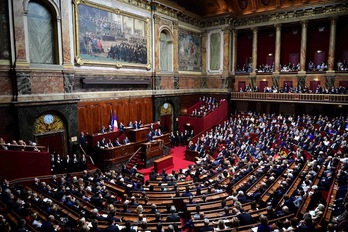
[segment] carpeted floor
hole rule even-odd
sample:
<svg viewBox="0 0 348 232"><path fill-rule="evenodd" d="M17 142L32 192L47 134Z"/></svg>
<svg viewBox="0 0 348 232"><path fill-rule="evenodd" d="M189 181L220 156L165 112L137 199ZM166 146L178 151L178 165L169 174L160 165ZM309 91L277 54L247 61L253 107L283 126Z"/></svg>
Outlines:
<svg viewBox="0 0 348 232"><path fill-rule="evenodd" d="M181 146L177 147L171 148L171 154L173 157L173 159L174 167L166 170L168 174L169 173L173 171L171 170L175 170L177 172L180 168L184 169L188 167L189 164L193 164L193 162L185 160L185 153L186 147L184 146ZM137 170L141 173L144 174L144 179L147 180L149 179L149 173L153 170L153 166L145 169Z"/></svg>

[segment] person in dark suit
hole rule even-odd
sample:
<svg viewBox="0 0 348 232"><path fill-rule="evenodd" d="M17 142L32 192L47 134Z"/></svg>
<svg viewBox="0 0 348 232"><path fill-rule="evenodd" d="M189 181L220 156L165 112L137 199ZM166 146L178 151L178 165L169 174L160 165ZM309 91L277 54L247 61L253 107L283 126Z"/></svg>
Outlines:
<svg viewBox="0 0 348 232"><path fill-rule="evenodd" d="M116 223L113 217L111 217L109 221L109 224L107 228L106 227L104 231L107 232L119 232L119 229L116 225Z"/></svg>
<svg viewBox="0 0 348 232"><path fill-rule="evenodd" d="M116 138L114 145L115 146L121 146L121 143L119 142L119 138Z"/></svg>
<svg viewBox="0 0 348 232"><path fill-rule="evenodd" d="M212 226L210 226L209 221L208 217L207 219L206 217L204 220L204 226L199 229L200 232L213 231L214 231L214 227Z"/></svg>
<svg viewBox="0 0 348 232"><path fill-rule="evenodd" d="M238 220L239 219L241 227L243 225L248 225L254 223L254 219L253 218L250 214L243 210L241 210L240 214L237 215Z"/></svg>
<svg viewBox="0 0 348 232"><path fill-rule="evenodd" d="M122 133L124 132L124 127L125 127L123 123L121 121L118 126L119 131Z"/></svg>
<svg viewBox="0 0 348 232"><path fill-rule="evenodd" d="M152 142L153 141L153 137L151 131L147 134L147 136L148 142Z"/></svg>
<svg viewBox="0 0 348 232"><path fill-rule="evenodd" d="M304 219L300 224L297 229L298 232L315 232L317 231L314 225L313 224L311 216L308 214L307 213L304 217Z"/></svg>
<svg viewBox="0 0 348 232"><path fill-rule="evenodd" d="M81 148L86 149L87 145L87 140L84 134L84 132L81 132L80 135L79 140L79 144L83 147Z"/></svg>
<svg viewBox="0 0 348 232"><path fill-rule="evenodd" d="M125 226L121 231L122 232L135 232L137 231L133 229L132 230L131 225L130 221L126 221Z"/></svg>
<svg viewBox="0 0 348 232"><path fill-rule="evenodd" d="M176 209L175 206L171 206L170 210L171 214L167 216L166 221L169 222L179 222L180 220L180 216L176 213Z"/></svg>

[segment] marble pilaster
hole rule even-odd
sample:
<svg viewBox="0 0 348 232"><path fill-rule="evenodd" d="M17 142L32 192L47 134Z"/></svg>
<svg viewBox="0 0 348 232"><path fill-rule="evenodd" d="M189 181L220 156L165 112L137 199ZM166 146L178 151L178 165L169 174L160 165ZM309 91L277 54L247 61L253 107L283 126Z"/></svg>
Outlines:
<svg viewBox="0 0 348 232"><path fill-rule="evenodd" d="M329 46L328 61L328 71L330 72L334 71L335 63L335 54L336 36L336 26L337 20L335 17L331 19L330 36Z"/></svg>
<svg viewBox="0 0 348 232"><path fill-rule="evenodd" d="M207 34L208 33L204 32L202 34L202 74L205 75L207 74Z"/></svg>
<svg viewBox="0 0 348 232"><path fill-rule="evenodd" d="M236 71L237 61L237 39L238 31L236 30L232 30L232 64L231 71L233 75L234 75Z"/></svg>
<svg viewBox="0 0 348 232"><path fill-rule="evenodd" d="M173 42L173 52L174 50L173 57L173 69L174 73L178 73L179 64L178 57L178 52L175 52L179 50L178 45L178 39L174 39ZM178 23L179 22L175 21L173 23L173 34L174 38L179 38L178 33Z"/></svg>
<svg viewBox="0 0 348 232"><path fill-rule="evenodd" d="M155 14L154 16L153 14L154 24L154 60L154 68L155 72L159 72L160 68L160 64L159 59L160 53L159 49L160 47L160 24L161 18L160 16Z"/></svg>
<svg viewBox="0 0 348 232"><path fill-rule="evenodd" d="M274 72L278 73L280 70L280 62L281 44L281 24L277 24L275 25L276 31L275 48L275 59L274 68Z"/></svg>
<svg viewBox="0 0 348 232"><path fill-rule="evenodd" d="M26 9L28 0L25 4L23 1L12 1L13 12L13 16L16 20L13 21L13 23L14 29L13 29L15 40L15 50L16 58L15 56L16 63L16 67L19 68L28 68L29 66L29 58L27 50L27 45L29 44L25 42L27 41L26 34L28 33L24 32L27 30L26 23L27 25L27 9Z"/></svg>
<svg viewBox="0 0 348 232"><path fill-rule="evenodd" d="M231 29L228 27L224 28L223 29L223 47L224 45L223 54L223 76L225 77L229 76L230 66L230 59L231 43L230 45Z"/></svg>
<svg viewBox="0 0 348 232"><path fill-rule="evenodd" d="M307 27L308 21L302 21L301 24L302 24L301 39L301 43L300 60L300 70L301 72L305 72L306 66L306 60L307 42Z"/></svg>
<svg viewBox="0 0 348 232"><path fill-rule="evenodd" d="M61 15L61 33L62 49L63 53L62 62L65 67L72 67L74 59L71 55L71 36L73 33L69 30L71 30L71 26L74 23L69 20L73 17L71 17L69 12L71 12L71 3L68 1L62 1L61 8L62 6Z"/></svg>
<svg viewBox="0 0 348 232"><path fill-rule="evenodd" d="M258 33L258 28L251 28L253 33L252 50L252 74L256 74L257 62L257 49Z"/></svg>

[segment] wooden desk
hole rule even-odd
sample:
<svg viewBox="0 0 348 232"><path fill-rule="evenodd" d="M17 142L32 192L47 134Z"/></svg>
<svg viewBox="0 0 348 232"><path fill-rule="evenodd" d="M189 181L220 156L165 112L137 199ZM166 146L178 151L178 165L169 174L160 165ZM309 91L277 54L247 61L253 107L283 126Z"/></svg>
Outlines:
<svg viewBox="0 0 348 232"><path fill-rule="evenodd" d="M186 149L185 154L185 159L191 161L196 161L196 157L200 156L198 155L200 154L196 151L188 149Z"/></svg>
<svg viewBox="0 0 348 232"><path fill-rule="evenodd" d="M153 139L156 140L160 139L163 140L164 145L170 147L171 147L170 138L170 133L166 133L160 136L154 136Z"/></svg>
<svg viewBox="0 0 348 232"><path fill-rule="evenodd" d="M123 133L119 131L115 132L109 132L99 133L91 134L87 134L86 137L88 144L88 146L93 147L95 147L97 143L97 141L101 141L104 137L106 141L107 142L110 138L113 143L114 143L116 139L117 138Z"/></svg>
<svg viewBox="0 0 348 232"><path fill-rule="evenodd" d="M163 157L159 159L154 160L154 169L156 173L157 171L157 173L161 170L169 168L172 168L174 165L173 161L173 157L170 155Z"/></svg>
<svg viewBox="0 0 348 232"><path fill-rule="evenodd" d="M130 129L130 130L126 132L128 137L129 138L131 142L142 142L147 141L147 134L149 133L150 129L149 127L142 127L144 128L136 129Z"/></svg>
<svg viewBox="0 0 348 232"><path fill-rule="evenodd" d="M98 157L98 163L100 164L100 168L104 171L108 170L113 167L116 163L127 161L133 154L136 151L134 142L129 144L110 148L102 148L99 150Z"/></svg>
<svg viewBox="0 0 348 232"><path fill-rule="evenodd" d="M147 167L151 166L153 162L154 159L159 156L163 155L163 140L154 140L154 141L141 144L141 150L143 157L144 162L146 166Z"/></svg>

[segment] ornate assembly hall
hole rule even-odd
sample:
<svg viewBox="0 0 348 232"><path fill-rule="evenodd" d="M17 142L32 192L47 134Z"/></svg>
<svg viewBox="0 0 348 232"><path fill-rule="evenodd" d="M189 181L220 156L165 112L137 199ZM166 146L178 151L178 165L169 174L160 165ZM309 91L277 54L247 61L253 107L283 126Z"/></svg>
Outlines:
<svg viewBox="0 0 348 232"><path fill-rule="evenodd" d="M2 0L0 4L0 178L0 231L278 231L346 231L348 223L348 150L346 146L348 139L348 1L330 0L40 0Z"/></svg>

